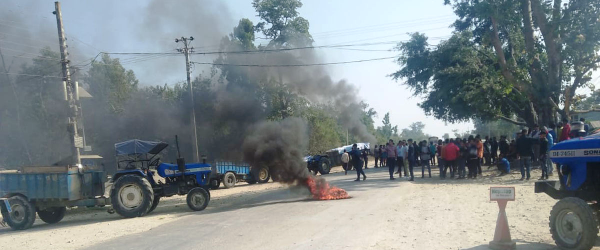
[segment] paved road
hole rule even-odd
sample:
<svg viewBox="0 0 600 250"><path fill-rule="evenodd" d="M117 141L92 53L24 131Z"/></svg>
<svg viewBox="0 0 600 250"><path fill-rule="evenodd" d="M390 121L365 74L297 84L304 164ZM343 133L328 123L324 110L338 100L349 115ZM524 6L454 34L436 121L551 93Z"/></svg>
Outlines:
<svg viewBox="0 0 600 250"><path fill-rule="evenodd" d="M403 180L389 181L386 169L369 169L367 182L353 182L354 175L331 174L326 177L331 183L347 190L352 199L329 201L315 201L308 199L306 190L297 188L273 190L231 199L216 207L199 213L193 213L178 220L143 233L125 236L91 247L91 249L242 249L445 249L487 249L488 242L492 239L497 210L496 205L489 202L486 183L450 181L442 183L437 178L427 179L418 178L414 184ZM523 237L519 245L528 249L547 249L553 246L543 243L530 243ZM545 213L538 218L534 216L530 220L543 220ZM529 190L532 186L528 186L523 190Z"/></svg>

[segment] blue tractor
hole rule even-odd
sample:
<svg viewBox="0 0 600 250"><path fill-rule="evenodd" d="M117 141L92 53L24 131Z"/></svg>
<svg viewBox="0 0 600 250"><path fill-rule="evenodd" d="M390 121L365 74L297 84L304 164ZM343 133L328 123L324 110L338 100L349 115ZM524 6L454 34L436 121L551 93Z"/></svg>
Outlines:
<svg viewBox="0 0 600 250"><path fill-rule="evenodd" d="M178 143L176 138L178 156L176 164L161 163L158 154L169 145L165 143L137 140L131 140L115 144L118 170L109 183L111 204L114 210L119 214L125 217L135 217L142 216L154 210L157 206L161 197L167 197L175 195L187 195L187 203L190 209L197 211L204 210L210 201L210 192L207 185L211 171L211 165L204 163L192 163L186 164L184 159L180 157ZM159 179L154 175L158 174Z"/></svg>
<svg viewBox="0 0 600 250"><path fill-rule="evenodd" d="M598 215L600 210L600 158L600 134L585 136L558 143L551 148L550 155L551 160L559 166L557 170L559 177L559 181L539 181L535 183L535 193L545 193L555 199L559 200L552 209L550 215L550 230L553 238L558 246L564 249L591 249L595 244L599 231Z"/></svg>
<svg viewBox="0 0 600 250"><path fill-rule="evenodd" d="M303 159L307 162L307 167L309 171L314 173L315 175L319 173L322 175L329 174L331 168L331 164L328 155L314 155L310 156L307 156Z"/></svg>
<svg viewBox="0 0 600 250"><path fill-rule="evenodd" d="M207 184L211 171L211 165L204 163L195 163L185 164L184 158L178 157L177 164L161 163L157 155L168 146L167 143L136 140L132 140L115 144L118 167L116 174L107 182L107 174L102 167L77 165L54 166L25 166L16 171L0 171L0 211L4 222L16 231L30 228L36 219L36 212L42 221L53 225L63 219L67 207L88 207L113 205L109 212L115 211L122 216L127 218L143 216L155 209L161 197L177 195L187 195L187 205L196 212L205 209L211 199Z"/></svg>

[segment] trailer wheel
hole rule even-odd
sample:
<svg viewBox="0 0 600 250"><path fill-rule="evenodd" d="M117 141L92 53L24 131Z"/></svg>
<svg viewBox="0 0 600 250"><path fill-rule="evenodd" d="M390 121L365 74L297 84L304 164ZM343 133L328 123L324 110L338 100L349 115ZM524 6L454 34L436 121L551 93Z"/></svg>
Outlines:
<svg viewBox="0 0 600 250"><path fill-rule="evenodd" d="M330 163L328 159L323 157L321 157L318 167L319 173L321 173L321 175L329 174L330 170Z"/></svg>
<svg viewBox="0 0 600 250"><path fill-rule="evenodd" d="M261 167L258 171L257 176L257 181L260 183L266 183L268 182L270 178L270 174L269 169L265 167Z"/></svg>
<svg viewBox="0 0 600 250"><path fill-rule="evenodd" d="M236 183L236 179L235 174L231 172L228 172L224 174L223 180L223 184L225 188L230 188L234 187Z"/></svg>
<svg viewBox="0 0 600 250"><path fill-rule="evenodd" d="M33 224L35 220L35 208L27 199L20 195L16 195L8 199L11 209L10 213L4 206L0 206L1 208L1 213L4 220L12 229L17 230L24 230L30 228Z"/></svg>
<svg viewBox="0 0 600 250"><path fill-rule="evenodd" d="M158 205L160 200L160 196L154 196L154 199L152 204L147 213L149 213L156 209L156 208Z"/></svg>
<svg viewBox="0 0 600 250"><path fill-rule="evenodd" d="M66 212L66 208L64 206L62 207L53 207L47 208L43 210L38 210L37 212L40 219L45 222L49 224L53 224L58 222L62 220L64 217Z"/></svg>
<svg viewBox="0 0 600 250"><path fill-rule="evenodd" d="M598 233L598 220L593 209L583 200L573 197L568 197L561 200L555 204L551 211L550 218L550 230L553 238L558 246L565 249L575 249L579 250L590 249L594 246Z"/></svg>
<svg viewBox="0 0 600 250"><path fill-rule="evenodd" d="M147 179L137 175L128 174L121 177L116 180L110 196L112 205L116 212L123 217L130 218L143 216L148 213L149 210L153 203L154 197L153 189Z"/></svg>
<svg viewBox="0 0 600 250"><path fill-rule="evenodd" d="M196 187L188 192L186 200L189 208L195 211L200 211L204 210L207 206L209 202L210 198L208 191L201 187Z"/></svg>
<svg viewBox="0 0 600 250"><path fill-rule="evenodd" d="M218 178L214 178L210 180L209 185L210 189L216 190L217 189L220 187L221 182Z"/></svg>

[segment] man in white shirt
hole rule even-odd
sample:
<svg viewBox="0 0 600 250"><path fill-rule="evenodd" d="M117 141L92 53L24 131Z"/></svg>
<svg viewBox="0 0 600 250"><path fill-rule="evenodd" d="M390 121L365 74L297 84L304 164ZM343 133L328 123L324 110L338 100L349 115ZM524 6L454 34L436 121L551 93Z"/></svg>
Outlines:
<svg viewBox="0 0 600 250"><path fill-rule="evenodd" d="M346 151L345 149L344 152L341 157L342 164L343 168L345 171L345 175L347 175L347 171L349 170L348 161L349 163L349 155Z"/></svg>
<svg viewBox="0 0 600 250"><path fill-rule="evenodd" d="M406 141L403 141L402 144L401 151L401 155L404 161L402 165L404 170L405 177L408 176L408 166L407 162L408 146L406 145Z"/></svg>

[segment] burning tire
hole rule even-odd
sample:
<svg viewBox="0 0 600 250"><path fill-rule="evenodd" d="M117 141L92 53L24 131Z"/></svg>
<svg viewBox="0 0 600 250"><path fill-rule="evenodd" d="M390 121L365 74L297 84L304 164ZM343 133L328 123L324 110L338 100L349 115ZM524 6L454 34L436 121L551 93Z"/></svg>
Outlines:
<svg viewBox="0 0 600 250"><path fill-rule="evenodd" d="M200 211L204 210L207 206L209 202L210 198L208 191L201 187L196 187L189 191L189 192L186 198L187 203L189 208L195 211Z"/></svg>
<svg viewBox="0 0 600 250"><path fill-rule="evenodd" d="M591 249L594 245L596 241L598 233L598 220L594 211L585 201L574 197L569 197L561 200L555 204L551 211L550 218L550 230L553 238L558 246L564 249L574 249L578 250Z"/></svg>
<svg viewBox="0 0 600 250"><path fill-rule="evenodd" d="M52 207L42 210L38 210L37 213L41 220L49 224L53 224L58 222L62 220L63 219L66 212L66 208L64 207Z"/></svg>
<svg viewBox="0 0 600 250"><path fill-rule="evenodd" d="M116 180L110 196L113 209L120 215L127 218L139 217L147 214L153 204L154 196L153 190L148 180L140 176L128 174L121 177Z"/></svg>
<svg viewBox="0 0 600 250"><path fill-rule="evenodd" d="M12 229L17 230L24 230L30 228L33 224L36 218L35 214L36 212L34 207L24 196L17 195L7 199L10 205L11 211L9 212L4 206L0 206L2 208L1 213L4 220Z"/></svg>
<svg viewBox="0 0 600 250"><path fill-rule="evenodd" d="M234 187L236 183L236 179L235 174L231 172L226 172L223 178L223 184L225 188L230 188Z"/></svg>
<svg viewBox="0 0 600 250"><path fill-rule="evenodd" d="M329 174L330 170L330 163L328 158L326 158L322 157L319 162L318 168L318 172L322 175Z"/></svg>

